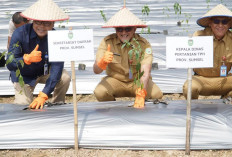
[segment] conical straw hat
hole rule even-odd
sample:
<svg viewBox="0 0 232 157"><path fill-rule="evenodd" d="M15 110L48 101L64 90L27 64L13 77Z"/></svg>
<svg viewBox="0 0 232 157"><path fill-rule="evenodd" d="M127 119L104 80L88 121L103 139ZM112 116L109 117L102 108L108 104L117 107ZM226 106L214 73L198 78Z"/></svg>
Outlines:
<svg viewBox="0 0 232 157"><path fill-rule="evenodd" d="M219 17L217 16L221 17L219 16L224 17L228 17L232 18L232 13L228 8L227 9L224 5L220 4L218 5L209 11L207 13L197 20L197 24L203 27L205 27L209 26L211 16L212 17Z"/></svg>
<svg viewBox="0 0 232 157"><path fill-rule="evenodd" d="M125 7L124 7L120 10L105 23L102 27L102 28L119 27L128 27L133 26L131 27L144 28L148 26L138 18L130 11Z"/></svg>
<svg viewBox="0 0 232 157"><path fill-rule="evenodd" d="M31 20L46 21L61 21L69 19L69 16L65 13L63 12L61 8L51 0L39 0L20 14L24 17Z"/></svg>

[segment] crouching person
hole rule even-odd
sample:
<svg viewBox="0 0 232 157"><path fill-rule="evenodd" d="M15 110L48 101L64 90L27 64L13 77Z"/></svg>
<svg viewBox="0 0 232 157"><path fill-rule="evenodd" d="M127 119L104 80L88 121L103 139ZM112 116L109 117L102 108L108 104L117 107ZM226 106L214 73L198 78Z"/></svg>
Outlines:
<svg viewBox="0 0 232 157"><path fill-rule="evenodd" d="M102 79L95 89L94 93L98 101L115 101L115 98L120 97L136 97L134 105L135 108L143 108L144 104L145 98L154 99L158 99L162 98L163 94L158 86L152 81L151 74L151 70L153 55L150 43L146 39L135 33L137 28L143 28L147 26L131 12L126 8L124 7L111 18L102 28L107 28L111 27L115 28L115 33L109 35L102 40L97 52L96 56L96 60L93 66L93 70L95 74L99 74L106 70L107 76ZM134 84L134 80L138 74L136 71L137 65L141 65L140 71L144 73L140 79L140 83L143 84L143 88L139 88ZM137 57L134 53L131 57L128 53L139 43L141 51ZM130 42L132 46L122 48L122 47L125 42ZM136 56L139 61L137 63Z"/></svg>
<svg viewBox="0 0 232 157"><path fill-rule="evenodd" d="M213 43L214 47L213 56L214 63L213 64L213 68L199 68L193 69L195 73L192 79L192 99L198 99L199 95L208 96L212 95L225 96L232 96L232 76L228 73L231 69L232 63L232 34L230 30L232 21L232 12L220 3L219 5L214 8L205 14L204 16L197 20L197 24L205 28L204 30L198 31L194 33L194 36L213 36ZM188 83L187 80L183 87L183 93L186 99L187 97ZM226 68L228 69L223 72L222 68Z"/></svg>
<svg viewBox="0 0 232 157"><path fill-rule="evenodd" d="M51 0L40 0L34 4L23 12L20 15L28 19L33 20L33 23L24 25L15 30L12 36L9 48L8 59L15 58L6 66L10 71L11 78L14 85L15 93L15 104L30 104L29 107L33 109L42 109L45 102L48 98L48 95L53 92L53 96L51 102L54 103L58 102L60 103L65 102L65 96L70 84L71 79L67 71L63 69L65 64L62 62L51 62L47 59L48 47L48 39L47 35L49 30L54 30L54 22L64 20L70 18ZM38 83L46 84L42 91L40 91L38 97L33 100L33 92L35 88ZM21 76L18 73L18 68L20 71ZM24 80L24 85L20 84Z"/></svg>

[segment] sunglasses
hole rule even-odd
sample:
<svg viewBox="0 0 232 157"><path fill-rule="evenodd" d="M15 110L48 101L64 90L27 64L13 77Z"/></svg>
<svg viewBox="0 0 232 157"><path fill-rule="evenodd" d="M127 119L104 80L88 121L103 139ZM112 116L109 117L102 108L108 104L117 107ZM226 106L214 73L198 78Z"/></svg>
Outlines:
<svg viewBox="0 0 232 157"><path fill-rule="evenodd" d="M37 25L42 25L46 27L47 27L51 26L53 22L41 21L33 21L33 23L35 23Z"/></svg>
<svg viewBox="0 0 232 157"><path fill-rule="evenodd" d="M216 24L220 24L220 23L224 25L227 25L228 24L230 20L226 19L222 20L217 19L213 19L213 23Z"/></svg>
<svg viewBox="0 0 232 157"><path fill-rule="evenodd" d="M117 27L116 30L118 32L123 32L125 30L127 32L131 32L133 27L124 27L126 28L121 27Z"/></svg>

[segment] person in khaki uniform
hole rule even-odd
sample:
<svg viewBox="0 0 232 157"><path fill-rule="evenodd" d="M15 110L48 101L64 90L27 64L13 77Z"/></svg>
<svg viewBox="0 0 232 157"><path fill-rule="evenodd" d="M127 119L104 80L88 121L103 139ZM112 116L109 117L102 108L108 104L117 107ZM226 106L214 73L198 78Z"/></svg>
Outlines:
<svg viewBox="0 0 232 157"><path fill-rule="evenodd" d="M232 62L232 34L229 29L232 25L232 12L221 4L219 4L211 10L204 15L204 16L197 20L197 24L206 28L203 30L201 30L194 33L194 36L213 36L214 55L214 59L213 68L199 68L193 69L195 73L192 79L192 99L198 99L199 95L207 96L211 95L232 96L232 77L230 73ZM186 99L187 98L188 82L186 81L183 87L183 93ZM221 75L221 67L224 64L227 68L225 76Z"/></svg>
<svg viewBox="0 0 232 157"><path fill-rule="evenodd" d="M96 56L96 60L93 67L93 71L98 74L106 70L107 76L102 79L95 89L94 93L98 101L115 101L115 97L132 97L136 96L138 108L143 107L145 98L149 98L156 99L162 98L163 95L159 87L153 82L150 74L153 57L150 43L146 39L135 33L136 28L143 28L147 26L125 7L124 7L111 18L102 28L107 28L112 27L116 29L116 33L106 36L101 42L98 48ZM145 85L143 89L138 88L133 82L136 75L136 59L134 55L131 59L128 54L132 47L122 47L125 41L129 41L132 45L137 46L136 41L132 39L136 39L140 46L142 50L140 55L141 71L145 71L140 81ZM142 58L141 55L145 55Z"/></svg>

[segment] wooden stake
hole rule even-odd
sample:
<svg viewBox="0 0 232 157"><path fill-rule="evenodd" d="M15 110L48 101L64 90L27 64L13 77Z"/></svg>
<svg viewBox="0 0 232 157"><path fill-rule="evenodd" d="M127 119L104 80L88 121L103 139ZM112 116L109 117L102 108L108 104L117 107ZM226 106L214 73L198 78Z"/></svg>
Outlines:
<svg viewBox="0 0 232 157"><path fill-rule="evenodd" d="M191 93L192 87L192 69L190 68L188 68L188 86L187 101L186 120L186 142L185 153L186 155L190 155L190 132L191 128L190 130L191 126L191 99L192 91Z"/></svg>
<svg viewBox="0 0 232 157"><path fill-rule="evenodd" d="M124 9L126 6L126 0L124 0Z"/></svg>
<svg viewBox="0 0 232 157"><path fill-rule="evenodd" d="M77 154L78 150L78 124L77 105L76 90L76 82L75 67L75 62L73 61L71 61L72 76L72 80L73 94L73 98L74 114L74 128L75 144L75 151Z"/></svg>

